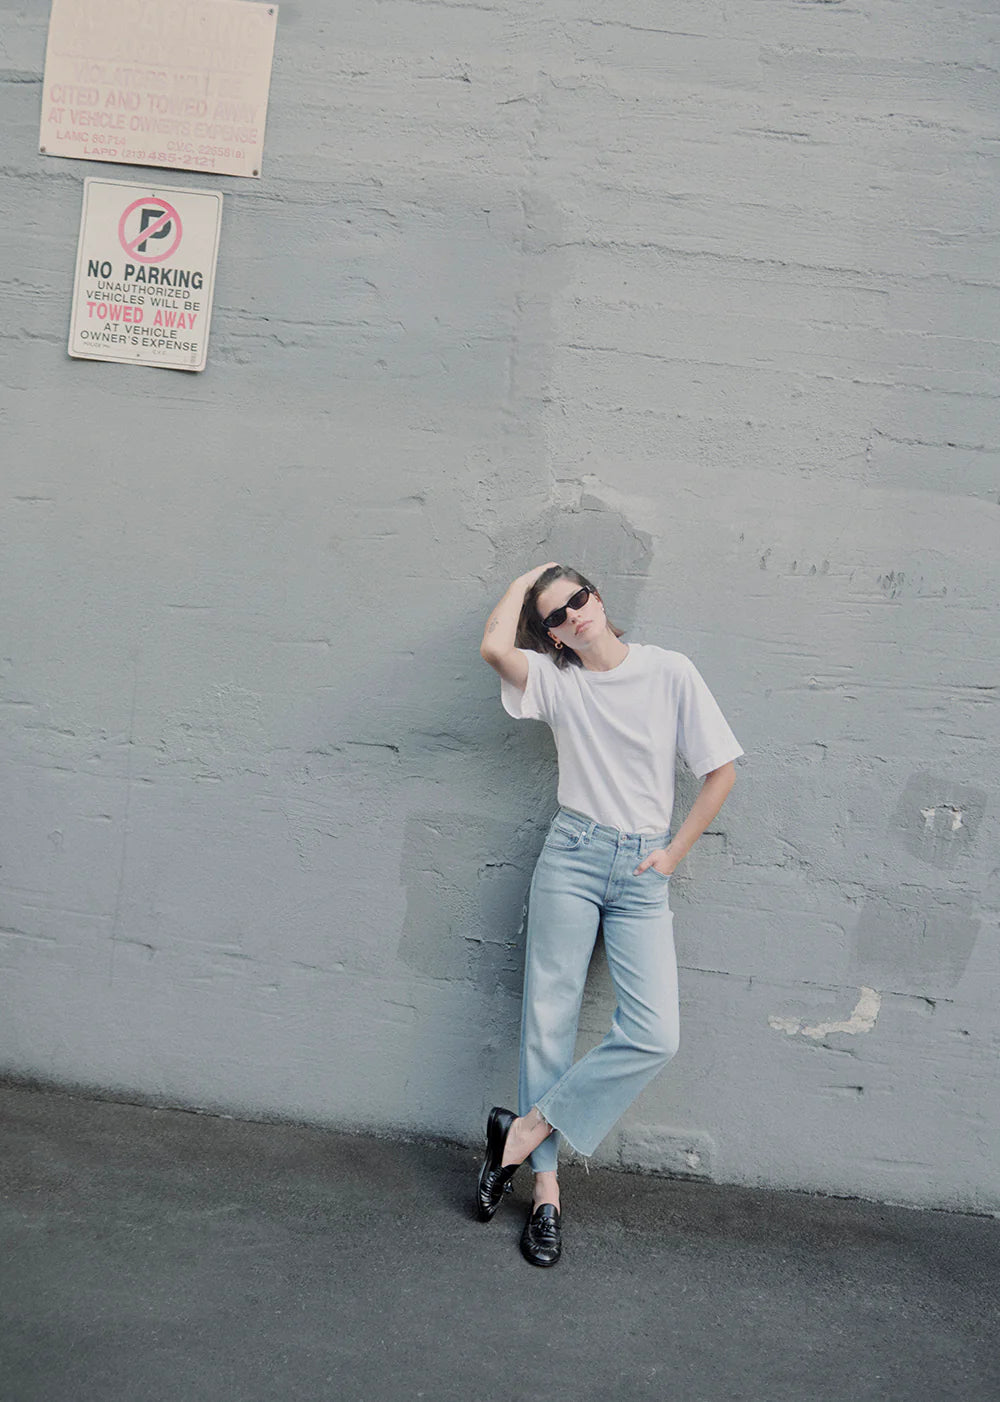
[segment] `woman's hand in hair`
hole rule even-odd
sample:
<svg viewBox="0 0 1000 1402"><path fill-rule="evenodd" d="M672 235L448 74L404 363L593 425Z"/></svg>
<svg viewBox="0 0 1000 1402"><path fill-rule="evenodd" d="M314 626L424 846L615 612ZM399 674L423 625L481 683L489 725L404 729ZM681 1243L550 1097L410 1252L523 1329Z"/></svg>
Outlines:
<svg viewBox="0 0 1000 1402"><path fill-rule="evenodd" d="M518 583L524 583L525 593L530 588L544 572L550 569L559 567L559 562L549 562L543 565L534 567L519 578Z"/></svg>

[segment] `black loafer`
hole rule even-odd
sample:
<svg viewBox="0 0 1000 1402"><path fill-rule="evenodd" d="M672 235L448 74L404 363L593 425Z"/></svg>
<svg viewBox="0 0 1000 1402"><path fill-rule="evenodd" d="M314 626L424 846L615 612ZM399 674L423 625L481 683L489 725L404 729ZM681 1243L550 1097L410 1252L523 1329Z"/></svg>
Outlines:
<svg viewBox="0 0 1000 1402"><path fill-rule="evenodd" d="M554 1265L560 1258L562 1250L560 1213L553 1203L543 1203L529 1215L522 1233L520 1245L522 1253L529 1262L537 1266L545 1267Z"/></svg>
<svg viewBox="0 0 1000 1402"><path fill-rule="evenodd" d="M478 1180L477 1204L479 1221L490 1221L501 1202L505 1191L511 1191L511 1179L521 1164L502 1166L501 1160L507 1135L516 1116L509 1110L496 1106L491 1111L488 1119L486 1133L486 1152Z"/></svg>

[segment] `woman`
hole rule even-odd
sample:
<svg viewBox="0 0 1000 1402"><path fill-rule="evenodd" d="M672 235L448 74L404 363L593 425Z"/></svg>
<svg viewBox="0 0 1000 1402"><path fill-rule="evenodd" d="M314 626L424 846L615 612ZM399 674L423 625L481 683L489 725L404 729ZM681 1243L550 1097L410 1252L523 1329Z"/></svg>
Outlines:
<svg viewBox="0 0 1000 1402"><path fill-rule="evenodd" d="M590 1155L642 1089L676 1052L678 1044L677 972L667 888L674 869L718 813L735 780L734 759L743 752L701 676L687 656L652 645L625 644L606 616L600 592L577 571L549 562L516 579L489 617L480 651L500 675L502 704L514 718L544 720L553 730L559 758L559 807L537 862L529 894L519 1079L519 1114L494 1106L487 1124L486 1153L477 1184L479 1219L491 1220L518 1166L529 1157L535 1175L533 1201L521 1238L521 1251L533 1265L555 1265L562 1248L557 1160L560 1134L583 1155ZM600 921L618 1005L603 1041L573 1065L578 1016L589 962ZM703 784L691 811L671 840L675 752L679 751Z"/></svg>

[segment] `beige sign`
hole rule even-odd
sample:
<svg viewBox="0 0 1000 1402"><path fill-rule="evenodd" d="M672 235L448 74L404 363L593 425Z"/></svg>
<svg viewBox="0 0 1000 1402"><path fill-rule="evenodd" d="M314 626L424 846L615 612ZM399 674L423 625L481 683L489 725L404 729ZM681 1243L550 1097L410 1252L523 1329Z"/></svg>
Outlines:
<svg viewBox="0 0 1000 1402"><path fill-rule="evenodd" d="M223 198L221 192L192 190L166 185L156 187L90 178L85 181L68 350L73 357L200 371L206 362Z"/></svg>
<svg viewBox="0 0 1000 1402"><path fill-rule="evenodd" d="M278 6L237 0L53 0L47 44L39 149L49 155L259 177Z"/></svg>

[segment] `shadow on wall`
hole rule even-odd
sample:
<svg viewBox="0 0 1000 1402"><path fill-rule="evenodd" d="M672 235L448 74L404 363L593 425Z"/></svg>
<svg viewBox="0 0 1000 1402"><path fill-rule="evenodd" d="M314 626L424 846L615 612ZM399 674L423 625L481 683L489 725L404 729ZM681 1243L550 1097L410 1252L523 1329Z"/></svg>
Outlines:
<svg viewBox="0 0 1000 1402"><path fill-rule="evenodd" d="M949 878L972 858L986 808L986 791L931 772L919 772L910 777L890 823L889 840L898 843L928 871L926 880L917 886L913 881L867 892L854 933L854 972L858 982L931 999L952 995L964 975L982 929L978 903L966 888Z"/></svg>
<svg viewBox="0 0 1000 1402"><path fill-rule="evenodd" d="M449 785L463 809L408 813L400 867L407 905L396 957L424 978L469 984L470 1022L481 1034L476 1081L488 1101L493 1083L515 1074L523 963L523 926L530 875L557 798L555 753L548 727L513 722L501 709L498 678L478 658L478 645L488 612L514 575L550 559L576 567L600 588L612 620L627 633L651 566L653 540L618 511L595 496L585 496L577 508L551 508L495 541L496 566L488 599L452 633L438 640L444 651L433 677L460 675L471 648L479 672L474 694L435 694L434 705L447 732L463 741L449 756ZM425 1025L418 1060L424 1067L440 1067L448 1049L433 1026ZM420 736L399 734L401 753L421 744ZM595 959L592 982L603 978L602 960ZM479 796L475 811L467 804L470 793Z"/></svg>
<svg viewBox="0 0 1000 1402"><path fill-rule="evenodd" d="M549 507L534 524L525 524L497 539L497 597L513 575L550 559L574 568L592 580L605 598L609 615L617 626L627 628L637 611L638 602L649 575L653 554L653 536L637 528L624 514L592 493L584 493L578 506L570 508Z"/></svg>
<svg viewBox="0 0 1000 1402"><path fill-rule="evenodd" d="M380 970L389 988L396 980L430 982L456 1013L449 1029L435 1018L421 1019L406 1055L434 1079L454 1073L455 1052L485 1059L479 1084L486 1086L515 1053L524 955L519 927L531 871L556 800L556 756L547 726L513 722L501 708L498 678L478 654L485 618L512 578L537 562L558 558L587 572L602 589L615 624L628 630L652 564L652 540L617 509L590 495L570 509L552 506L490 543L495 554L489 580L473 590L427 572L417 598L405 591L393 598L392 628L360 627L352 637L349 668L331 672L330 685L310 693L289 729L296 758L296 787L288 821L310 870L322 861L322 886L329 888L331 859L343 863L341 900L352 900L363 884L351 857L365 845L356 814L391 828L400 844L398 886L390 865L376 890L366 887L365 906L337 954L353 966Z"/></svg>
<svg viewBox="0 0 1000 1402"><path fill-rule="evenodd" d="M483 795L478 812L409 814L401 875L407 891L407 910L398 956L428 977L458 978L464 961L456 956L456 938L470 942L477 954L465 960L466 976L483 988L497 982L514 992L520 989L520 969L511 970L510 934L521 904L520 890L535 860L543 828L555 806L556 771L554 750L547 729L509 721L500 708L498 678L486 670L486 700L471 708L466 697L436 697L450 730L467 735L471 743L461 758L469 772L455 775L455 793ZM587 497L577 510L548 509L535 524L522 527L497 545L498 562L509 562L509 575L499 575L494 594L498 599L511 575L551 558L580 569L603 591L612 620L626 631L651 564L652 538L596 497ZM498 822L491 797L496 791L495 756L502 754L511 787L523 793L521 821ZM490 604L470 624L470 635L452 639L456 666L465 661L456 650L468 648L473 633L478 641ZM447 664L436 675L449 675Z"/></svg>
<svg viewBox="0 0 1000 1402"><path fill-rule="evenodd" d="M464 801L463 810L412 812L406 818L401 874L407 905L396 957L426 979L468 982L472 1025L482 1030L478 1083L486 1092L494 1080L512 1070L516 1053L523 966L523 925L527 888L546 825L556 805L556 756L547 727L515 723L501 710L498 679L476 656L484 684L472 707L467 696L434 698L451 729L468 737L468 744L451 756L453 792ZM488 612L513 575L550 558L574 566L592 578L605 595L613 621L627 630L652 561L652 539L615 510L592 496L574 510L550 510L497 543L497 572L489 601L450 642L457 668L466 658L458 650L477 646ZM435 1067L445 1049L433 1028L427 1026L420 1064ZM475 811L468 806L468 794L480 796ZM436 675L451 675L447 664ZM594 979L602 977L596 960Z"/></svg>

